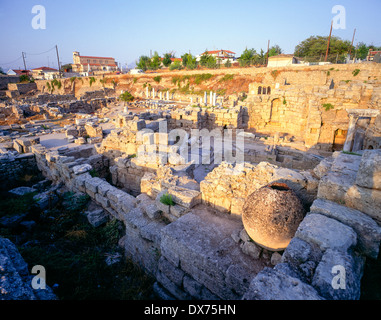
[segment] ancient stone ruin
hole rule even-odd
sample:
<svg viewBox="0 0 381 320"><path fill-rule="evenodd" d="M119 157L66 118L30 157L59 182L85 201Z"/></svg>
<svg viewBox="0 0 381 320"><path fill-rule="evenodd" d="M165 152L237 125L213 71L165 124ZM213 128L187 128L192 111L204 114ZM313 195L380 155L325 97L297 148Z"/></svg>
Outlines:
<svg viewBox="0 0 381 320"><path fill-rule="evenodd" d="M17 100L14 86L10 86L10 97L1 104L0 113L4 119L21 121L2 127L1 135L0 180L14 181L25 169L39 172L52 183L51 189L43 189L39 198L42 207L58 195L60 187L90 197L93 209L87 212L88 221L96 228L109 219L117 219L125 225L125 235L118 241L126 255L156 279L153 292L161 299L239 300L296 299L358 300L361 294L361 282L366 261L378 258L381 238L381 164L380 140L381 81L373 79L380 75L380 67L364 67L363 76L372 80L342 83L327 78L326 70L301 71L297 74L287 69L275 80L270 74L251 84L245 101L213 96L210 103L199 97L169 96L169 90L150 93L140 88L135 90L139 100L127 104L119 103L118 96L111 88L94 94L85 91L57 94L37 94ZM346 290L339 290L332 285L332 268L345 268ZM0 238L0 257L14 248L7 240ZM258 86L271 88L264 96ZM352 73L345 65L338 73ZM32 120L35 115L44 115L45 119ZM24 267L18 269L18 275L25 273ZM324 109L329 102L335 109ZM32 297L33 291L22 297Z"/></svg>

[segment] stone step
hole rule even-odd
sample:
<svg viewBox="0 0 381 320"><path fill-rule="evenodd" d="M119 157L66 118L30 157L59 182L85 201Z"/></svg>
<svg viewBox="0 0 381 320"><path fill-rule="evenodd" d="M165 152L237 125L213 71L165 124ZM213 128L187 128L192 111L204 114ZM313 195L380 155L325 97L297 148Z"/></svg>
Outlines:
<svg viewBox="0 0 381 320"><path fill-rule="evenodd" d="M328 200L322 199L316 199L313 203L310 209L311 213L319 213L331 218L335 219L351 227L357 233L358 241L358 248L360 252L372 258L377 259L378 256L381 238L381 228L374 220L364 213L355 209L349 208Z"/></svg>

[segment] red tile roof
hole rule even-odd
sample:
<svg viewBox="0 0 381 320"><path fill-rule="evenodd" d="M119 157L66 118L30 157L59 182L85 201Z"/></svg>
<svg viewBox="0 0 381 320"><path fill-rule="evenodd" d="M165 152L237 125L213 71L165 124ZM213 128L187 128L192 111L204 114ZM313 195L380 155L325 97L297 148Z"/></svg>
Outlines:
<svg viewBox="0 0 381 320"><path fill-rule="evenodd" d="M57 71L59 70L48 67L38 67L40 68L35 68L31 70L35 70L50 71Z"/></svg>
<svg viewBox="0 0 381 320"><path fill-rule="evenodd" d="M12 71L14 71L17 75L28 74L31 72L28 70L22 70L16 69L12 69Z"/></svg>
<svg viewBox="0 0 381 320"><path fill-rule="evenodd" d="M213 54L217 54L221 52L232 53L230 54L234 54L236 53L228 50L215 50L213 51L207 51L203 53L206 54L204 53Z"/></svg>
<svg viewBox="0 0 381 320"><path fill-rule="evenodd" d="M84 58L99 59L110 59L114 60L114 58L108 57L102 57L88 56L79 56L80 58Z"/></svg>

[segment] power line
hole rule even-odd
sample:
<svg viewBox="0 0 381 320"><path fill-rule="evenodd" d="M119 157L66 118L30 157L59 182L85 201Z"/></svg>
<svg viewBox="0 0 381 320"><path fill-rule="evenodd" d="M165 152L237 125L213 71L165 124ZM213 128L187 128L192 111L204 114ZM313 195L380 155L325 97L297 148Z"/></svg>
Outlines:
<svg viewBox="0 0 381 320"><path fill-rule="evenodd" d="M39 53L31 53L25 52L25 54L32 55L41 55L51 51L57 47L55 46L50 49L46 51Z"/></svg>
<svg viewBox="0 0 381 320"><path fill-rule="evenodd" d="M6 65L14 63L23 58L22 57L21 55L20 57L19 57L15 60L10 62L4 63L0 63L2 65Z"/></svg>

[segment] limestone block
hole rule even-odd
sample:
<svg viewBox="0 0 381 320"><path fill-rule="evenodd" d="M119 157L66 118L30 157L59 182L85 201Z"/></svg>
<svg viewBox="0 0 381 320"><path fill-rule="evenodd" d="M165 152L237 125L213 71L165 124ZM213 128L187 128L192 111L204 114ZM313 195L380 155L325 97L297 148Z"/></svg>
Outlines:
<svg viewBox="0 0 381 320"><path fill-rule="evenodd" d="M175 284L180 287L182 286L183 280L185 273L179 268L177 268L171 264L168 260L161 256L159 260L158 267L159 270L168 277L168 279L172 281Z"/></svg>
<svg viewBox="0 0 381 320"><path fill-rule="evenodd" d="M364 258L354 257L345 252L329 249L324 254L321 261L317 267L311 284L316 288L320 295L325 298L331 300L359 300L361 293L360 287L361 285L361 279L363 274ZM336 274L338 279L333 279ZM342 276L340 280L340 275Z"/></svg>
<svg viewBox="0 0 381 320"><path fill-rule="evenodd" d="M158 145L160 144L163 145L168 145L168 133L167 133L158 132L154 133L154 143Z"/></svg>
<svg viewBox="0 0 381 320"><path fill-rule="evenodd" d="M313 287L303 282L299 279L283 273L277 270L266 267L251 281L249 288L242 299L245 300L321 300L323 299Z"/></svg>
<svg viewBox="0 0 381 320"><path fill-rule="evenodd" d="M86 180L85 179L85 184L86 192L89 191L93 193L94 194L98 192L98 185L99 185L105 181L97 177L93 177Z"/></svg>
<svg viewBox="0 0 381 320"><path fill-rule="evenodd" d="M85 212L86 215L89 222L93 227L97 227L102 225L109 221L109 217L107 213L101 208L97 209Z"/></svg>
<svg viewBox="0 0 381 320"><path fill-rule="evenodd" d="M372 258L377 259L378 256L381 238L381 229L375 221L367 215L357 210L343 206L334 202L322 199L316 199L313 203L310 209L311 212L323 214L331 218L333 218L353 228L353 230L357 233L358 241L358 249L364 254Z"/></svg>
<svg viewBox="0 0 381 320"><path fill-rule="evenodd" d="M154 133L144 133L143 136L143 144L147 145L151 145L154 144Z"/></svg>
<svg viewBox="0 0 381 320"><path fill-rule="evenodd" d="M168 189L168 193L172 196L175 203L187 208L191 208L200 203L201 203L201 194L199 191L193 190L188 189L176 186L175 186Z"/></svg>
<svg viewBox="0 0 381 320"><path fill-rule="evenodd" d="M356 179L356 183L358 186L373 189L381 190L381 149L377 149L375 150L365 150L361 159L360 165L357 174Z"/></svg>
<svg viewBox="0 0 381 320"><path fill-rule="evenodd" d="M309 213L304 219L299 226L295 234L295 236L307 242L310 242L317 245L322 251L324 251L330 248L339 250L345 252L350 248L356 245L357 241L357 235L353 229L334 219L329 218L323 215L314 213Z"/></svg>
<svg viewBox="0 0 381 320"><path fill-rule="evenodd" d="M256 244L252 242L242 242L240 246L241 246L242 251L246 254L255 259L258 259L260 256L262 250Z"/></svg>
<svg viewBox="0 0 381 320"><path fill-rule="evenodd" d="M142 201L139 205L142 209L147 215L150 219L157 219L161 216L160 211L160 210L157 206L155 201L151 200L146 200L148 201Z"/></svg>
<svg viewBox="0 0 381 320"><path fill-rule="evenodd" d="M84 164L80 165L77 165L72 168L73 169L73 173L76 175L77 175L88 172L89 171L92 169L92 166L88 164Z"/></svg>
<svg viewBox="0 0 381 320"><path fill-rule="evenodd" d="M169 211L169 213L177 218L179 218L188 212L190 211L186 208L182 206L175 204L174 206L170 206Z"/></svg>
<svg viewBox="0 0 381 320"><path fill-rule="evenodd" d="M381 225L381 190L370 189L357 186L358 185L352 185L347 191L344 197L344 202L346 206L356 209L362 212L367 214L374 219Z"/></svg>
<svg viewBox="0 0 381 320"><path fill-rule="evenodd" d="M97 190L100 195L104 197L105 195L106 197L107 192L112 189L112 186L107 182L103 180L102 180L103 182L98 185L98 190Z"/></svg>
<svg viewBox="0 0 381 320"><path fill-rule="evenodd" d="M98 193L96 193L95 196L95 201L100 204L103 208L108 208L110 205L110 200L103 196Z"/></svg>

